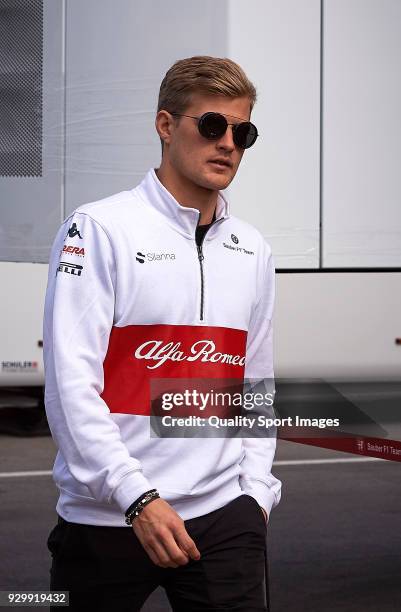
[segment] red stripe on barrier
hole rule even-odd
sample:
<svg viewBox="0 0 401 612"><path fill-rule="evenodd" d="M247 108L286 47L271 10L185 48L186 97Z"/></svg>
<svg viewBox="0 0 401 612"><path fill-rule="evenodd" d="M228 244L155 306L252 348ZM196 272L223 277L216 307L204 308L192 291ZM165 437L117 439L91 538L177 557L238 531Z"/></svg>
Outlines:
<svg viewBox="0 0 401 612"><path fill-rule="evenodd" d="M290 434L287 427L278 428L278 438L297 443L308 445L359 455L378 458L393 461L401 461L401 441L384 439L345 433L328 431L326 437L321 438L321 431L315 429L316 433L316 437L312 435L314 428L303 428L302 434L299 427L296 435Z"/></svg>

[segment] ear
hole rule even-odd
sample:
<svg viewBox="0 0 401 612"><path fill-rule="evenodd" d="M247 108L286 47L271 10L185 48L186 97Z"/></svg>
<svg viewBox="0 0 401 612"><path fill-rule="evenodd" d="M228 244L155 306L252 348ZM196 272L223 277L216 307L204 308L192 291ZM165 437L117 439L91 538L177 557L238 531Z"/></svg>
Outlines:
<svg viewBox="0 0 401 612"><path fill-rule="evenodd" d="M163 140L164 144L170 144L171 138L172 133L174 128L174 119L172 115L168 111L164 110L159 110L156 116L155 122L155 126L160 138Z"/></svg>

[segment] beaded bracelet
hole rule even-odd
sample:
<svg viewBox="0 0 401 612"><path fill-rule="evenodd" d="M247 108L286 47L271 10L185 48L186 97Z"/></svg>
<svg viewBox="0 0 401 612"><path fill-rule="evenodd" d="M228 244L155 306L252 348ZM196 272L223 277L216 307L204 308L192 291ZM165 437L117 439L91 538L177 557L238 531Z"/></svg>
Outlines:
<svg viewBox="0 0 401 612"><path fill-rule="evenodd" d="M148 491L145 491L147 492L141 494L129 507L126 511L125 514L126 517L131 511L143 498L146 494L152 492L156 491L156 489L152 489Z"/></svg>
<svg viewBox="0 0 401 612"><path fill-rule="evenodd" d="M131 526L134 518L140 514L146 505L155 499L160 498L160 496L156 489L152 489L146 493L136 502L132 505L130 507L127 511L125 515L126 516L125 521L127 525Z"/></svg>

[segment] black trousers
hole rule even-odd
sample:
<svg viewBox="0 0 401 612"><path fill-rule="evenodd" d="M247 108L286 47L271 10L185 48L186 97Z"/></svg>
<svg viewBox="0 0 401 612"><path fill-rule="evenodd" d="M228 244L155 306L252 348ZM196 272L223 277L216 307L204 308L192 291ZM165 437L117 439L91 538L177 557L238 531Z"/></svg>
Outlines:
<svg viewBox="0 0 401 612"><path fill-rule="evenodd" d="M227 610L246 612L268 611L268 585L266 547L267 529L262 511L254 497L243 494L224 506L207 514L185 521L185 527L195 542L201 554L200 561L191 560L185 565L174 568L162 568L152 562L132 529L125 527L108 527L87 525L68 522L60 517L48 537L47 544L52 556L52 563L50 571L50 590L69 590L70 610L86 610L95 609L99 612L138 612L148 597L160 584L164 589L174 612L193 612ZM53 606L49 610L60 612L60 607Z"/></svg>

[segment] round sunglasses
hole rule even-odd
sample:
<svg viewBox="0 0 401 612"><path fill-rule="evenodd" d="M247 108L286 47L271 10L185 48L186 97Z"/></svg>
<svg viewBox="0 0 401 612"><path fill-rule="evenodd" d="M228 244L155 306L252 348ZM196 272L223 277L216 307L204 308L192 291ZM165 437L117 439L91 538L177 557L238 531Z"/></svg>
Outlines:
<svg viewBox="0 0 401 612"><path fill-rule="evenodd" d="M176 113L169 113L174 116L180 116L192 118L198 120L198 129L201 135L209 140L216 140L222 137L230 124L232 126L233 138L234 143L242 149L246 149L252 146L255 142L258 136L258 132L256 126L250 122L243 122L235 124L228 123L224 115L214 112L208 112L199 117Z"/></svg>

